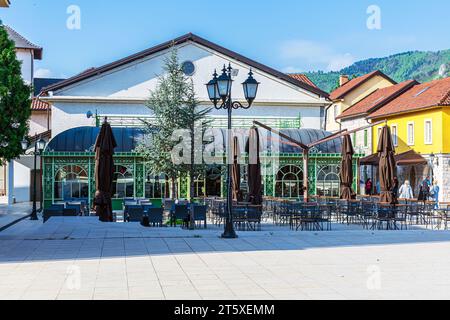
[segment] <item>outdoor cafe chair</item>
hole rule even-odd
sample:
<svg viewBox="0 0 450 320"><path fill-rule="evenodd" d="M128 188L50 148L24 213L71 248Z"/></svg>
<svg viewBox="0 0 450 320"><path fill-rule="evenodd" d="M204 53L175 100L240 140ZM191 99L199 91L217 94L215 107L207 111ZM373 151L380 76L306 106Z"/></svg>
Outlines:
<svg viewBox="0 0 450 320"><path fill-rule="evenodd" d="M196 205L192 208L194 208L194 221L197 225L197 221L198 222L202 223L205 229L207 229L207 206L205 205Z"/></svg>
<svg viewBox="0 0 450 320"><path fill-rule="evenodd" d="M246 218L248 229L248 230L257 231L261 231L262 210L262 206L256 206L252 205L247 207Z"/></svg>
<svg viewBox="0 0 450 320"><path fill-rule="evenodd" d="M370 201L362 201L361 204L361 210L359 214L359 218L362 224L364 229L369 229L377 212L377 206L374 202Z"/></svg>
<svg viewBox="0 0 450 320"><path fill-rule="evenodd" d="M150 224L154 225L152 226L157 226L162 227L163 223L163 217L164 211L163 213L163 208L156 208L152 207L148 209L147 214L148 219Z"/></svg>
<svg viewBox="0 0 450 320"><path fill-rule="evenodd" d="M406 229L407 231L408 227L407 219L408 217L408 205L406 204L399 204L394 206L394 216L393 218L394 226L397 230L398 229L398 225L400 225L400 230Z"/></svg>
<svg viewBox="0 0 450 320"><path fill-rule="evenodd" d="M440 230L442 226L444 230L448 230L448 224L450 221L450 203L439 203L439 207L436 211L436 213L438 217L437 224L436 228Z"/></svg>
<svg viewBox="0 0 450 320"><path fill-rule="evenodd" d="M79 213L76 208L67 208L63 209L63 216L68 217L74 217L79 216Z"/></svg>
<svg viewBox="0 0 450 320"><path fill-rule="evenodd" d="M81 204L72 204L74 203L70 204L69 203L66 205L66 209L74 209L76 211L76 215L81 215L82 209L81 210L82 206Z"/></svg>
<svg viewBox="0 0 450 320"><path fill-rule="evenodd" d="M187 205L174 205L171 215L171 225L175 227L177 226L177 223L180 219L182 222L182 227L186 226L189 213L189 210Z"/></svg>
<svg viewBox="0 0 450 320"><path fill-rule="evenodd" d="M395 220L394 222L395 215L395 211L394 207L390 204L380 204L378 207L377 213L374 218L373 224L372 225L372 229L375 230L375 229L382 230L384 229L384 223L386 226L386 230L389 230L396 229Z"/></svg>
<svg viewBox="0 0 450 320"><path fill-rule="evenodd" d="M245 230L246 224L246 216L247 206L245 205L235 205L237 206L233 206L232 210L233 216L233 220L237 230L241 230L241 231Z"/></svg>
<svg viewBox="0 0 450 320"><path fill-rule="evenodd" d="M126 221L129 222L141 222L144 215L144 211L142 207L140 206L132 206L134 207L129 207L127 211Z"/></svg>
<svg viewBox="0 0 450 320"><path fill-rule="evenodd" d="M44 209L43 216L43 222L45 223L52 217L59 217L63 216L63 209L55 207L56 208L50 208Z"/></svg>

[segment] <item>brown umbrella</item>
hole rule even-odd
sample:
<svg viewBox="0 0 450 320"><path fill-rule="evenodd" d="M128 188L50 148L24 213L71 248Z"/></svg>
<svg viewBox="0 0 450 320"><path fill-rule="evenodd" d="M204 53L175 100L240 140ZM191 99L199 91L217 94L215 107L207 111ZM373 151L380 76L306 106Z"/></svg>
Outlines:
<svg viewBox="0 0 450 320"><path fill-rule="evenodd" d="M238 137L234 137L233 142L233 156L232 177L232 184L233 200L239 202L243 202L243 197L241 189L240 191L240 186L241 178L239 161L240 151Z"/></svg>
<svg viewBox="0 0 450 320"><path fill-rule="evenodd" d="M396 163L394 155L395 151L389 126L385 126L382 131L381 138L379 142L377 151L378 151L380 159L379 168L379 179L381 195L380 202L394 204L397 202L393 193L394 184L395 184L394 178L396 177Z"/></svg>
<svg viewBox="0 0 450 320"><path fill-rule="evenodd" d="M352 159L354 154L354 150L353 148L351 139L349 135L345 135L343 139L342 152L342 158L340 174L341 184L341 199L351 200L356 198L356 194L352 191L353 177L353 164Z"/></svg>
<svg viewBox="0 0 450 320"><path fill-rule="evenodd" d="M258 129L254 126L250 131L249 140L246 147L246 151L249 156L248 179L249 192L248 195L248 202L250 202L254 205L262 205L262 186L261 163L259 153L260 148L259 133Z"/></svg>
<svg viewBox="0 0 450 320"><path fill-rule="evenodd" d="M113 222L112 205L112 196L114 168L113 154L117 144L113 134L112 129L106 119L102 126L95 145L95 171L96 191L94 203L97 216L99 216L100 221L105 222Z"/></svg>

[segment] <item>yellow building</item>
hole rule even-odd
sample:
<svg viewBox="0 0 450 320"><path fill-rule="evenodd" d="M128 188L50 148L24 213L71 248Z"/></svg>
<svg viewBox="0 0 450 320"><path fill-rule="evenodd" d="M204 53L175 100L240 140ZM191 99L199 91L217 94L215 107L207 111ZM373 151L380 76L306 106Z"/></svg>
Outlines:
<svg viewBox="0 0 450 320"><path fill-rule="evenodd" d="M348 76L340 76L340 87L333 91L330 95L330 99L333 103L327 110L326 130L332 132L340 131L342 127L339 118L343 112L364 99L376 91L396 84L396 82L380 71L377 70L366 75L349 80Z"/></svg>
<svg viewBox="0 0 450 320"><path fill-rule="evenodd" d="M400 180L410 179L414 186L418 185L422 179L429 175L437 181L441 189L440 196L440 201L450 201L450 78L449 78L416 85L395 99L369 115L368 119L373 122L384 120L391 129L393 140L397 154L412 150L420 154L430 162L430 166L419 167L413 166L402 171L399 175ZM377 147L382 125L378 125L372 128L373 146L373 153L377 152Z"/></svg>

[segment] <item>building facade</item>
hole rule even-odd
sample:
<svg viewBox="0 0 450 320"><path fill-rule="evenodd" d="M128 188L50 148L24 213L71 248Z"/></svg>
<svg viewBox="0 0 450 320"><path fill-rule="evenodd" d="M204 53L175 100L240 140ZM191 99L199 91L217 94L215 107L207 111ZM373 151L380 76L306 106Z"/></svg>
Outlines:
<svg viewBox="0 0 450 320"><path fill-rule="evenodd" d="M416 196L418 194L419 184L428 176L437 182L441 190L439 198L441 202L450 202L450 81L450 77L421 84L417 84L392 101L368 116L369 121L386 120L387 125L390 126L397 153L403 153L412 150L422 155L429 163L428 165L399 168L399 177L400 181L409 180L414 187ZM376 146L382 126L373 126L374 148L372 152L376 152Z"/></svg>
<svg viewBox="0 0 450 320"><path fill-rule="evenodd" d="M236 110L233 116L233 128L247 132L255 119L272 127L284 130L298 140L308 143L316 141L330 134L324 131L324 110L329 105L328 94L319 89L303 75L287 75L192 34L181 37L101 67L91 69L76 76L45 88L40 95L40 100L51 104L51 128L53 138L44 155L44 195L46 205L58 201L80 197L91 200L95 185L93 181L93 137L100 118L107 117L117 136L124 138L116 153L115 195L115 209L120 208L124 197L149 197L155 202L169 195L164 173L150 172L140 155L134 152L135 138L139 137L140 119L151 120L153 116L145 104L151 91L157 88L158 76L163 73L164 60L175 46L185 74L193 81L198 99L205 108L211 107L205 85L211 78L214 70L230 63L234 69L233 80L237 84L244 82L251 68L260 85L257 98L250 110ZM302 152L277 137L266 138L268 134L262 133L266 147L262 153L265 165L264 191L266 195L297 198L302 194L303 168ZM312 150L310 167L305 169L310 173L310 194L339 195L340 139ZM196 180L196 196L224 196L224 165L212 167ZM214 110L210 114L213 129L219 132L214 140L214 145L223 145L223 130L226 126L226 112ZM188 180L179 180L178 184L179 196L188 197ZM233 94L237 101L245 101L241 87L236 85ZM245 146L246 133L243 133L240 147ZM243 178L242 185L245 190L245 164L242 173Z"/></svg>

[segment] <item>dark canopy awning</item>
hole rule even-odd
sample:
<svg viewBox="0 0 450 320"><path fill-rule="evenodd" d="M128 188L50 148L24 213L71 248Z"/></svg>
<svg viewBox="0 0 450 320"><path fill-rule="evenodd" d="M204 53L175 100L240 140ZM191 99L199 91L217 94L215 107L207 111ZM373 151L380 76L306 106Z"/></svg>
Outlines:
<svg viewBox="0 0 450 320"><path fill-rule="evenodd" d="M413 150L411 150L404 153L399 154L395 156L395 161L398 166L419 165L427 165L427 161L424 157ZM364 165L368 166L370 165L374 166L378 166L380 159L377 153L360 159L360 165Z"/></svg>
<svg viewBox="0 0 450 320"><path fill-rule="evenodd" d="M409 151L395 156L395 159L398 166L419 165L427 165L428 163L426 159L421 155L412 150Z"/></svg>

